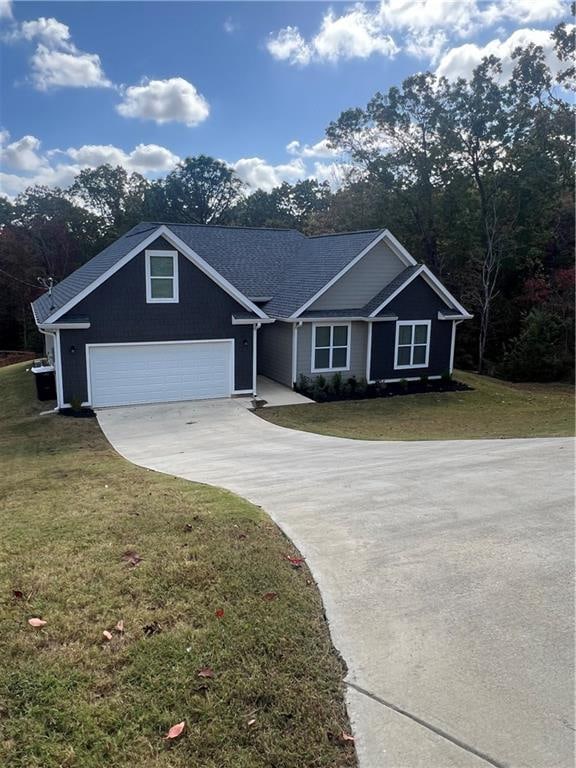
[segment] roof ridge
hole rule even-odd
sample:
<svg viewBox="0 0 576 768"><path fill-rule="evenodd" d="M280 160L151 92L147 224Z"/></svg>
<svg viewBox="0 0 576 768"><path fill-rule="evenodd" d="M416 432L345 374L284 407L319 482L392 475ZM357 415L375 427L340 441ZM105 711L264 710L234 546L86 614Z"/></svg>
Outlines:
<svg viewBox="0 0 576 768"><path fill-rule="evenodd" d="M383 232L385 228L376 228L374 229L358 230L338 232L329 233L325 233L314 235L308 236L307 239L315 239L325 237L331 237L348 235L359 234L366 234L370 233Z"/></svg>
<svg viewBox="0 0 576 768"><path fill-rule="evenodd" d="M305 235L297 229L289 227L267 227L247 226L231 224L207 224L183 222L155 221L151 221L149 222L141 222L141 224L148 224L156 226L161 226L163 225L169 227L173 226L186 227L195 227L233 229L253 230L262 231L295 232L305 237Z"/></svg>

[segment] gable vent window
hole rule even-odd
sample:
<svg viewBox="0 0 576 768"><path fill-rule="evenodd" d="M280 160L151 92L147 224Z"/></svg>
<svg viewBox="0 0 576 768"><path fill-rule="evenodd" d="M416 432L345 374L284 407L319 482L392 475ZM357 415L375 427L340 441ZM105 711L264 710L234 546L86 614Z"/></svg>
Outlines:
<svg viewBox="0 0 576 768"><path fill-rule="evenodd" d="M178 251L164 251L148 250L145 255L146 265L146 298L148 303L178 303Z"/></svg>
<svg viewBox="0 0 576 768"><path fill-rule="evenodd" d="M428 366L429 358L430 336L431 321L399 321L396 325L395 364L395 369L421 368Z"/></svg>
<svg viewBox="0 0 576 768"><path fill-rule="evenodd" d="M349 370L350 338L350 324L340 325L315 325L313 329L313 337L312 372L335 371Z"/></svg>

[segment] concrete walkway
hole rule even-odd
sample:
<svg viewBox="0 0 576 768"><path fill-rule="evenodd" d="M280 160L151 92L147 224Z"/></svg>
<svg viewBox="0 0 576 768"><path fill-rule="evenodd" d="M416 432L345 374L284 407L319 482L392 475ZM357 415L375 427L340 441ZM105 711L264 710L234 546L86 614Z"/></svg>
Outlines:
<svg viewBox="0 0 576 768"><path fill-rule="evenodd" d="M303 552L321 590L334 643L348 665L348 702L361 768L436 768L493 766L567 767L573 765L573 635L574 619L573 440L559 439L387 443L346 440L286 430L263 421L234 400L108 409L97 413L100 425L117 450L136 464L229 489L264 507Z"/></svg>
<svg viewBox="0 0 576 768"><path fill-rule="evenodd" d="M296 392L290 388L263 376L257 376L257 399L265 403L262 407L269 407L299 404L309 404L314 402L314 401Z"/></svg>

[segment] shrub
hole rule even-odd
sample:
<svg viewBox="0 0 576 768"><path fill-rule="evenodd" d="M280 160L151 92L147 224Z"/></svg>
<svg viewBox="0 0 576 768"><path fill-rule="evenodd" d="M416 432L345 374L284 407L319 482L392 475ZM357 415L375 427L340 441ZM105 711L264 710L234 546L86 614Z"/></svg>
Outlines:
<svg viewBox="0 0 576 768"><path fill-rule="evenodd" d="M311 391L311 381L308 377L301 373L298 377L296 384L296 390L304 394L306 394Z"/></svg>
<svg viewBox="0 0 576 768"><path fill-rule="evenodd" d="M429 379L428 375L424 374L420 377L420 382L422 386L427 387L428 387L429 383Z"/></svg>
<svg viewBox="0 0 576 768"><path fill-rule="evenodd" d="M401 379L398 383L399 389L404 392L408 391L409 382L405 379Z"/></svg>
<svg viewBox="0 0 576 768"><path fill-rule="evenodd" d="M552 381L573 375L574 361L571 344L566 344L566 338L572 338L572 330L565 321L548 308L531 309L525 319L520 335L512 340L505 354L501 365L497 367L497 374L515 381Z"/></svg>
<svg viewBox="0 0 576 768"><path fill-rule="evenodd" d="M330 387L333 393L337 396L341 394L343 383L342 377L341 373L337 372L331 377Z"/></svg>
<svg viewBox="0 0 576 768"><path fill-rule="evenodd" d="M446 371L442 373L441 378L441 382L444 386L449 385L452 381L452 374L448 371Z"/></svg>
<svg viewBox="0 0 576 768"><path fill-rule="evenodd" d="M80 412L82 409L82 402L81 398L77 397L72 397L70 401L70 405L73 411L76 412Z"/></svg>
<svg viewBox="0 0 576 768"><path fill-rule="evenodd" d="M367 392L367 380L364 378L360 378L356 383L355 393L356 397L362 398L366 396Z"/></svg>

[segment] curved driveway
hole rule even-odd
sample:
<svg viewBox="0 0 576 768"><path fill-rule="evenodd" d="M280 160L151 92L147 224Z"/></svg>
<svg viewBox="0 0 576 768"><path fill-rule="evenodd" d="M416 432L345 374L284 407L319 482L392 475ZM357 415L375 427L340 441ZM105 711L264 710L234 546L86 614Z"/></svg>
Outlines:
<svg viewBox="0 0 576 768"><path fill-rule="evenodd" d="M237 400L225 400L100 410L97 417L108 439L121 454L136 464L192 480L222 486L265 508L305 556L323 595L333 640L348 666L348 702L361 768L441 768L495 765L545 768L574 765L573 678L574 603L573 440L559 439L428 442L365 442L302 433L277 427L258 418Z"/></svg>

